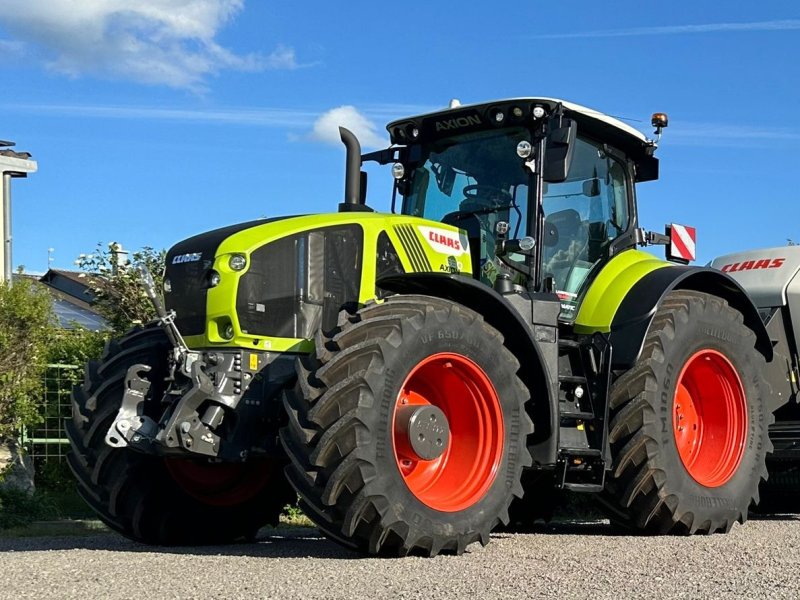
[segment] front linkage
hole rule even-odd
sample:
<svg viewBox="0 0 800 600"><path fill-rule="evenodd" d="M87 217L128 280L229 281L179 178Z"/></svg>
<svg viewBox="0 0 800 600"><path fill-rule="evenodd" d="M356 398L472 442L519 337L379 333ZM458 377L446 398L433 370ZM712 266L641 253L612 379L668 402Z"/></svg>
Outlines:
<svg viewBox="0 0 800 600"><path fill-rule="evenodd" d="M157 294L152 276L145 267L138 267L143 286L158 315L155 325L162 328L172 347L167 358L168 374L163 382L153 382L144 377L153 367L140 363L134 364L127 371L121 406L105 437L106 444L114 448L129 448L138 452L162 456L194 454L229 461L245 461L250 454L278 455L277 433L280 423L279 403L271 400L293 376L293 358L277 353L230 350L194 351L189 349L175 324L175 313L166 311Z"/></svg>

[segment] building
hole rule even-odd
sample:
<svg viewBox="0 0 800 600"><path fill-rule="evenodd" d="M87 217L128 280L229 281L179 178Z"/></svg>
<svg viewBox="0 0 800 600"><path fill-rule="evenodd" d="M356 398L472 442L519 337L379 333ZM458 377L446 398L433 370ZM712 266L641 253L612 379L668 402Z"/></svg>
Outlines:
<svg viewBox="0 0 800 600"><path fill-rule="evenodd" d="M93 278L81 272L57 269L49 269L38 281L45 285L53 297L53 307L61 327L65 329L72 329L78 326L94 331L110 328L104 318L94 310L93 305L96 299L91 287Z"/></svg>

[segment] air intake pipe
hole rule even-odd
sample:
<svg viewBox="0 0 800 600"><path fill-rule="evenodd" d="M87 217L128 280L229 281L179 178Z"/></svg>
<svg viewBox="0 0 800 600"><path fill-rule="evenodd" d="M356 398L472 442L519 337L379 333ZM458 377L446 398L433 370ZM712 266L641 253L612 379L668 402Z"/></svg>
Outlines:
<svg viewBox="0 0 800 600"><path fill-rule="evenodd" d="M366 173L360 170L362 164L360 143L355 135L349 130L343 127L339 127L340 137L346 148L345 195L344 202L339 204L339 212L358 211L373 211L365 205L366 188L367 180Z"/></svg>

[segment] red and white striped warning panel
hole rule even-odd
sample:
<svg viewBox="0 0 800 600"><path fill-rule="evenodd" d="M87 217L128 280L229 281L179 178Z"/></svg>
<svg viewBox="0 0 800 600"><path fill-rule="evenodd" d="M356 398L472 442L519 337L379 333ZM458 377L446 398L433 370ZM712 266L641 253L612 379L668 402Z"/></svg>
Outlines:
<svg viewBox="0 0 800 600"><path fill-rule="evenodd" d="M696 258L696 228L677 224L670 224L670 255L674 258L693 262Z"/></svg>

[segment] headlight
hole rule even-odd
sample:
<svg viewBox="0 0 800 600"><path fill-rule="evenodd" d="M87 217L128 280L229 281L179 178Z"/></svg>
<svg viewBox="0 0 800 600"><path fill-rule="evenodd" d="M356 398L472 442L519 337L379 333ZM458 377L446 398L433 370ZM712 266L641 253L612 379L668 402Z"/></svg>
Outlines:
<svg viewBox="0 0 800 600"><path fill-rule="evenodd" d="M220 274L216 271L212 270L209 275L209 286L211 287L215 287L220 284L221 278Z"/></svg>
<svg viewBox="0 0 800 600"><path fill-rule="evenodd" d="M169 278L165 278L163 282L163 291L166 293L170 293L172 290L171 286L171 282Z"/></svg>
<svg viewBox="0 0 800 600"><path fill-rule="evenodd" d="M229 323L224 329L223 333L223 337L229 340L233 338L234 336L234 330L233 325Z"/></svg>
<svg viewBox="0 0 800 600"><path fill-rule="evenodd" d="M229 265L232 270L236 271L240 271L244 269L247 264L247 260L245 255L239 254L235 254L230 257L229 261Z"/></svg>

